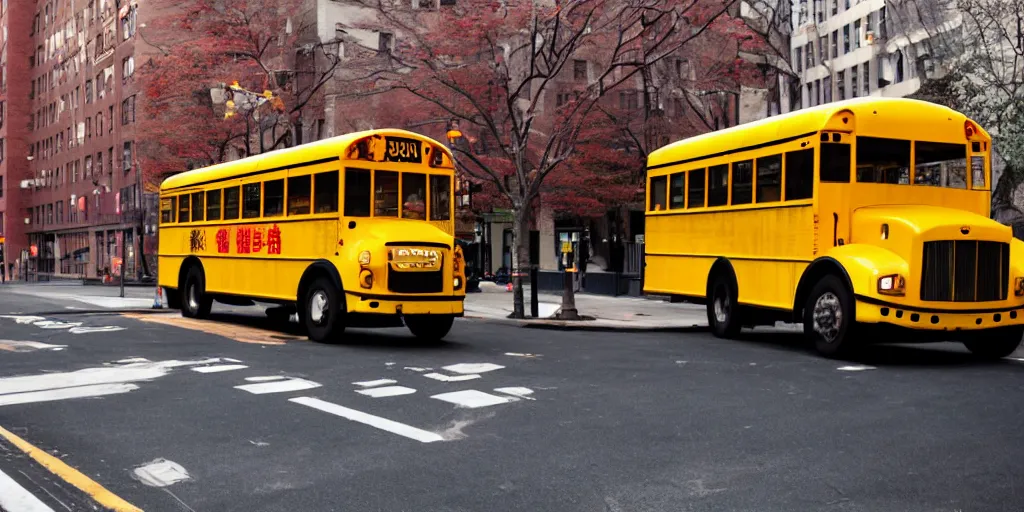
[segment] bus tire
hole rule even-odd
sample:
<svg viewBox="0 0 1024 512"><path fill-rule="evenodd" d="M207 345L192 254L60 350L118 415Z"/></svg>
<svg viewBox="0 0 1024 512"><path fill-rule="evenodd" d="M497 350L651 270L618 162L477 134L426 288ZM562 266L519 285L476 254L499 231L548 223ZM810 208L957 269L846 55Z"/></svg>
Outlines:
<svg viewBox="0 0 1024 512"><path fill-rule="evenodd" d="M830 274L825 276L816 283L808 296L808 300L804 309L804 332L814 344L817 351L826 357L838 357L849 352L855 342L856 323L853 294L839 277Z"/></svg>
<svg viewBox="0 0 1024 512"><path fill-rule="evenodd" d="M205 278L202 269L197 265L192 265L189 268L184 280L184 293L181 302L181 309L183 317L202 319L208 317L212 308L212 297L205 293Z"/></svg>
<svg viewBox="0 0 1024 512"><path fill-rule="evenodd" d="M322 343L337 343L344 330L344 310L341 303L341 293L329 278L321 276L315 279L306 290L301 307L300 318L310 340Z"/></svg>
<svg viewBox="0 0 1024 512"><path fill-rule="evenodd" d="M410 315L404 317L405 324L413 335L424 342L433 343L439 343L449 333L454 321L454 317L450 315Z"/></svg>
<svg viewBox="0 0 1024 512"><path fill-rule="evenodd" d="M733 280L723 273L718 273L712 280L707 292L707 315L709 327L715 336L721 338L733 338L738 335L742 326L742 320L740 316L740 308L737 300L738 292Z"/></svg>
<svg viewBox="0 0 1024 512"><path fill-rule="evenodd" d="M982 359L995 360L1004 358L1012 354L1019 348L1024 337L1024 327L1019 327L1015 326L981 334L978 338L964 341L965 347L974 355Z"/></svg>

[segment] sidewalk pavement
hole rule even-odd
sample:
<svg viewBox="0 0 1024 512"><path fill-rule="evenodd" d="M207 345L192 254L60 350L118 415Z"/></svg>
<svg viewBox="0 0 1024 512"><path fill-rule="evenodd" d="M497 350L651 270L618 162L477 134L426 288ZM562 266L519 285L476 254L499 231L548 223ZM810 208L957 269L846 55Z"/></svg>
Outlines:
<svg viewBox="0 0 1024 512"><path fill-rule="evenodd" d="M530 317L530 291L528 285L524 290L526 319L509 319L513 306L513 294L502 287L485 281L481 286L482 292L468 294L465 303L465 314L467 318L523 327L574 330L612 330L635 331L684 330L707 328L705 307L701 305L679 304L639 297L615 297L587 294L576 294L576 305L580 314L594 319L575 321L553 319L560 307L562 296L547 292L539 293L539 318ZM111 312L153 310L156 288L152 287L125 287L125 297L119 297L119 287L92 286L69 282L55 283L9 283L0 287L0 293L24 294L55 301L54 310L71 312L100 311ZM162 310L166 311L166 297L161 297Z"/></svg>
<svg viewBox="0 0 1024 512"><path fill-rule="evenodd" d="M576 307L580 315L594 318L590 320L568 321L553 318L560 309L561 295L548 292L538 292L538 308L539 318L530 318L530 286L524 286L524 308L528 319L508 319L513 309L513 294L502 287L489 282L481 282L481 293L468 294L465 303L465 315L469 318L475 318L525 327L574 330L682 330L707 328L706 308L702 305L672 303L640 297L616 297L579 293L575 295Z"/></svg>

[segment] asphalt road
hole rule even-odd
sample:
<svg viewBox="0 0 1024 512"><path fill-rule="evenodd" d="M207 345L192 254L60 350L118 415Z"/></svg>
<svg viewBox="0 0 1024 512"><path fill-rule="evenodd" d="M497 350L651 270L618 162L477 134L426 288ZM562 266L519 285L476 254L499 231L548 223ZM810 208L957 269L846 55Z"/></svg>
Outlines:
<svg viewBox="0 0 1024 512"><path fill-rule="evenodd" d="M117 316L62 313L63 306L0 291L0 313L18 318L0 317L0 426L50 454L130 504L152 511L721 511L1018 511L1024 508L1024 409L1024 361L980 363L956 345L874 347L854 364L821 359L788 334L750 334L742 341L721 341L703 332L635 334L543 331L459 320L446 344L422 347L402 330L359 331L343 345L314 345L287 327L266 333L264 319L232 314L207 322L187 322L172 315ZM7 441L0 440L0 472L52 510L90 510L94 499L52 474ZM25 315L55 311L36 320Z"/></svg>

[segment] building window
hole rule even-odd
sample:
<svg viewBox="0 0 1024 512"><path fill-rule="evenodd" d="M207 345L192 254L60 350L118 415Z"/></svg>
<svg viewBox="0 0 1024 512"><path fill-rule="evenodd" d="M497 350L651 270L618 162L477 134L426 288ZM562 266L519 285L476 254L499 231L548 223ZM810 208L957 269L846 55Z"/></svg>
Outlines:
<svg viewBox="0 0 1024 512"><path fill-rule="evenodd" d="M108 133L112 133L114 124L115 122L114 111L114 107L112 104L108 109L108 117L110 121L109 125L108 126Z"/></svg>
<svg viewBox="0 0 1024 512"><path fill-rule="evenodd" d="M861 33L861 20L859 19L854 22L853 38L854 36L854 48L856 49L861 47L861 38L863 37Z"/></svg>
<svg viewBox="0 0 1024 512"><path fill-rule="evenodd" d="M845 54L850 52L850 29L849 25L843 26L843 53Z"/></svg>
<svg viewBox="0 0 1024 512"><path fill-rule="evenodd" d="M838 57L838 38L839 32L837 30L832 32L831 39L831 55L833 59Z"/></svg>
<svg viewBox="0 0 1024 512"><path fill-rule="evenodd" d="M122 125L130 124L135 122L135 97L134 95L122 101Z"/></svg>
<svg viewBox="0 0 1024 512"><path fill-rule="evenodd" d="M391 50L392 50L394 38L393 34L385 32L379 32L378 49L378 53L383 54L390 54Z"/></svg>
<svg viewBox="0 0 1024 512"><path fill-rule="evenodd" d="M123 158L122 165L123 171L127 173L131 170L132 164L132 151L133 149L131 141L125 141L123 148Z"/></svg>
<svg viewBox="0 0 1024 512"><path fill-rule="evenodd" d="M574 60L574 65L573 69L575 81L587 81L587 62L584 60Z"/></svg>
<svg viewBox="0 0 1024 512"><path fill-rule="evenodd" d="M850 70L851 74L851 85L850 89L851 93L851 97L858 97L859 95L858 66L854 65Z"/></svg>
<svg viewBox="0 0 1024 512"><path fill-rule="evenodd" d="M870 95L870 78L869 63L864 63L862 68L863 72L863 91L865 96Z"/></svg>
<svg viewBox="0 0 1024 512"><path fill-rule="evenodd" d="M846 99L845 88L845 71L839 71L837 75L837 87L838 99L842 100Z"/></svg>
<svg viewBox="0 0 1024 512"><path fill-rule="evenodd" d="M122 66L122 80L126 81L132 77L134 72L134 56L129 56L123 59Z"/></svg>

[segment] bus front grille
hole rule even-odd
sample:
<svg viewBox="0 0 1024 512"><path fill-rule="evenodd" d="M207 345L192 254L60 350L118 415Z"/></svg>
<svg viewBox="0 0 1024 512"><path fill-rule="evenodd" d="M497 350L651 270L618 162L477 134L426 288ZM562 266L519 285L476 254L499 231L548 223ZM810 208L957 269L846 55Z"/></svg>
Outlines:
<svg viewBox="0 0 1024 512"><path fill-rule="evenodd" d="M920 299L927 301L966 302L975 302L1005 300L1008 294L1009 282L1009 244L989 241L935 241L924 243Z"/></svg>
<svg viewBox="0 0 1024 512"><path fill-rule="evenodd" d="M387 274L387 285L389 290L396 293L439 293L443 291L444 283L442 270L434 271L416 271L402 272L394 270L389 264Z"/></svg>

